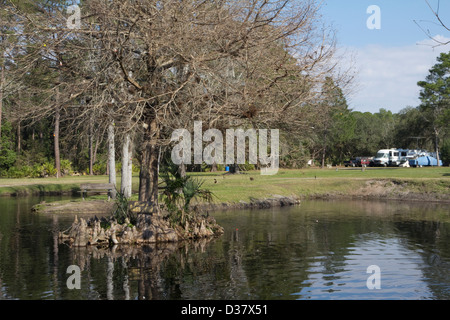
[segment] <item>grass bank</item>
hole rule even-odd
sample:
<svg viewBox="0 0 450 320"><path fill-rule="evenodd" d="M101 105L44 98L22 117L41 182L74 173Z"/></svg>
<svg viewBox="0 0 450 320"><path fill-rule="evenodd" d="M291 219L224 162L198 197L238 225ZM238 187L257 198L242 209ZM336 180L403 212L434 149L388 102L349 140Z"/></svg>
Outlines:
<svg viewBox="0 0 450 320"><path fill-rule="evenodd" d="M0 179L0 196L15 196L38 195L67 194L79 194L80 188L80 184L85 183L103 183L108 182L108 177L104 176L67 176L69 177L57 178L40 178Z"/></svg>
<svg viewBox="0 0 450 320"><path fill-rule="evenodd" d="M293 196L301 199L314 198L341 198L345 197L358 198L398 199L409 200L450 201L450 167L440 167L438 168L367 168L363 171L359 168L317 169L311 168L294 170L280 169L277 175L267 176L261 175L259 171L253 171L238 175L224 174L224 172L210 173L192 173L198 178L204 180L204 187L212 191L215 195L214 202L219 203L236 203L242 201L248 202L254 199L261 199L270 197L274 195ZM0 196L17 196L41 194L78 194L80 183L104 183L108 181L108 176L81 176L74 177L35 179L0 179ZM133 179L133 191L137 191L139 182L137 175Z"/></svg>
<svg viewBox="0 0 450 320"><path fill-rule="evenodd" d="M258 170L241 175L228 175L216 177L212 173L200 175L205 181L204 186L214 192L217 197L216 201L223 202L250 201L254 199L268 198L274 195L293 196L303 199L320 198L366 198L397 199L450 201L450 168L367 168L363 171L355 168L324 169L282 170L276 175L270 176L262 176Z"/></svg>

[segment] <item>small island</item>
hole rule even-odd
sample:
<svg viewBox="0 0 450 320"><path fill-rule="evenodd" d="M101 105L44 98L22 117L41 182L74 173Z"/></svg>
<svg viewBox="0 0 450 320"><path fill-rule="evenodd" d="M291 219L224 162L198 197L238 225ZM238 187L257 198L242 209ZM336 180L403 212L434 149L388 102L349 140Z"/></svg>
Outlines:
<svg viewBox="0 0 450 320"><path fill-rule="evenodd" d="M41 203L33 207L33 211L40 213L53 214L66 214L75 215L73 224L66 230L59 232L60 241L76 247L93 246L102 247L120 244L148 244L166 242L173 242L217 237L223 234L224 230L209 213L212 210L249 209L260 209L274 207L294 206L300 204L300 200L294 197L276 195L270 198L255 200L248 202L242 201L233 204L227 203L200 203L192 206L183 216L183 220L174 220L169 211L153 212L147 202L131 201L127 203L126 208L121 207L120 202L116 201L97 200L83 201L67 201L47 203Z"/></svg>
<svg viewBox="0 0 450 320"><path fill-rule="evenodd" d="M60 240L72 246L107 246L121 244L147 244L165 242L173 242L190 239L195 239L208 238L218 236L223 233L223 228L217 224L214 218L210 216L198 215L193 216L185 220L183 224L173 224L168 217L158 214L150 214L140 213L135 216L133 224L128 217L122 221L114 216L101 218L95 217L86 219L75 216L75 220L68 230L60 231L59 236Z"/></svg>

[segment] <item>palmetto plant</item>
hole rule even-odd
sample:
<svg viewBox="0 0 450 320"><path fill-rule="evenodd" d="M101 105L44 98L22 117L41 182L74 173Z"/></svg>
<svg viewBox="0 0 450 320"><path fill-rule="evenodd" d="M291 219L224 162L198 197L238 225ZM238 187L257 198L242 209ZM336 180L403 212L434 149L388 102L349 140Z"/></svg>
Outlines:
<svg viewBox="0 0 450 320"><path fill-rule="evenodd" d="M136 214L129 210L128 205L128 199L120 192L116 190L116 195L115 204L116 204L113 216L117 220L119 224L123 224L124 223L127 218L131 224L134 225L136 224L137 220Z"/></svg>
<svg viewBox="0 0 450 320"><path fill-rule="evenodd" d="M191 211L190 208L191 201L197 198L210 202L213 197L213 193L209 190L203 188L204 181L191 176L182 176L178 170L178 166L171 163L164 166L160 177L163 179L161 188L163 191L160 197L166 206L172 222L184 225L186 220L186 216L190 216Z"/></svg>
<svg viewBox="0 0 450 320"><path fill-rule="evenodd" d="M184 211L188 211L191 200L195 198L199 198L205 200L209 202L212 201L212 192L206 189L202 189L202 186L205 180L200 180L196 178L191 177L187 177L182 191L184 196Z"/></svg>

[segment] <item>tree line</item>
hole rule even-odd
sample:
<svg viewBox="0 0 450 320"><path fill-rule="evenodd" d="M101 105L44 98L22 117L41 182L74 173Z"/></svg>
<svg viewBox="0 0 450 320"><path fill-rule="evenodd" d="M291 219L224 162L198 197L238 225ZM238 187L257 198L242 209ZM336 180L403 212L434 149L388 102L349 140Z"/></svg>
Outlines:
<svg viewBox="0 0 450 320"><path fill-rule="evenodd" d="M438 109L436 100L426 98L444 94L424 85L422 107L403 109L398 115L382 109L373 114L353 111L347 105L345 93L354 78L350 70L340 72L336 59L335 33L318 18L319 5L313 0L295 1L291 0L179 1L130 0L126 1L0 0L0 140L0 175L12 177L60 176L77 172L81 174L110 174L110 181L115 182L115 173L120 172L128 187L133 173L139 174L139 199L158 205L158 175L171 144L170 136L174 129L191 128L193 121L202 121L204 129L251 128L278 128L281 134L280 166L290 168L303 167L309 159L315 159L322 166L326 163L338 164L351 156L372 155L379 149L385 147L440 146L443 152L448 142L448 128L442 114L448 114L448 106L443 102ZM67 8L75 4L81 13L78 26L69 28ZM182 170L218 170L217 166L190 165ZM438 76L425 83L435 83Z"/></svg>

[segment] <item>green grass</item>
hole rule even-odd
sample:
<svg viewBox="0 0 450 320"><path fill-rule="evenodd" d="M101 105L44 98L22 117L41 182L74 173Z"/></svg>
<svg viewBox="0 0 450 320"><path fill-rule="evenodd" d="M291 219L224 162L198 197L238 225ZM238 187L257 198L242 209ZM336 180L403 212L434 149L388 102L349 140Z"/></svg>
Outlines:
<svg viewBox="0 0 450 320"><path fill-rule="evenodd" d="M209 172L201 173L192 173L194 177L204 180L204 188L211 190L215 196L215 202L230 202L249 201L253 198L263 198L278 194L288 196L293 195L307 197L328 194L350 194L355 190L362 188L367 185L368 180L389 180L399 184L407 183L408 187L412 192L423 193L429 193L450 194L450 167L444 167L435 168L427 167L424 168L366 168L363 172L361 168L317 169L310 168L294 170L280 169L278 174L270 176L261 175L259 171L253 171L238 175L226 175L222 172L213 173ZM80 183L103 183L108 182L108 176L81 176L74 177L35 179L0 179L0 195L15 195L61 193L77 193ZM133 191L137 192L139 184L138 176L133 176ZM134 194L133 201L138 197ZM120 175L117 179L120 185Z"/></svg>
<svg viewBox="0 0 450 320"><path fill-rule="evenodd" d="M353 195L355 191L367 186L367 181L374 180L389 180L399 184L407 183L409 191L419 193L434 193L446 195L450 193L450 168L440 168L367 168L363 171L358 168L321 169L281 170L276 175L268 176L261 175L259 171L252 171L242 175L223 175L223 173L198 173L192 174L205 181L204 187L212 191L216 197L215 202L230 202L249 201L253 198L259 199L277 195L305 197L312 197L335 194L346 195Z"/></svg>

